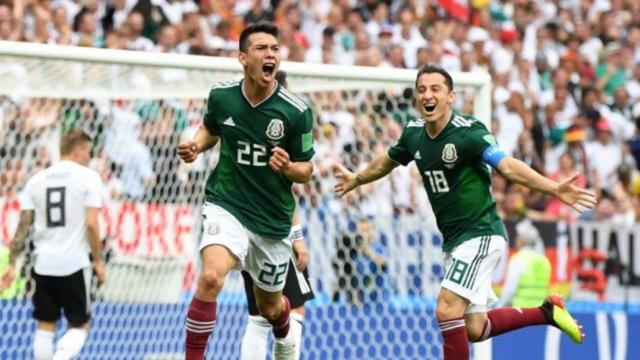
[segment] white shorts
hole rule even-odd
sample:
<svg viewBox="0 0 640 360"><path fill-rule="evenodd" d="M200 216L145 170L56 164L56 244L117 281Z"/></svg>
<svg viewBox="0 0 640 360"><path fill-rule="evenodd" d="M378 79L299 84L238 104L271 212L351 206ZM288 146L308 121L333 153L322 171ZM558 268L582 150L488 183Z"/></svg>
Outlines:
<svg viewBox="0 0 640 360"><path fill-rule="evenodd" d="M292 242L290 237L278 240L262 237L250 231L244 226L229 212L220 206L210 203L205 203L202 208L203 222L203 234L200 246L200 251L206 247L215 244L224 245L239 261L236 270L243 269L249 273L258 287L269 292L281 291L284 287L287 276L292 248Z"/></svg>
<svg viewBox="0 0 640 360"><path fill-rule="evenodd" d="M486 312L490 306L498 300L492 288L492 274L498 263L506 245L505 239L501 236L494 235L474 238L466 241L454 248L453 251L445 254L445 276L442 282L441 286L467 299L471 302L464 314Z"/></svg>

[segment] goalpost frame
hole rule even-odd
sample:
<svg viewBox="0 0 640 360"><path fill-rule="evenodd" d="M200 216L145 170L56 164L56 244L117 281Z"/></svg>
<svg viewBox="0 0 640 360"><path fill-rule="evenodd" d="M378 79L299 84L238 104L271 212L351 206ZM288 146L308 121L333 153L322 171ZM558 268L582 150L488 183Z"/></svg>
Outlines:
<svg viewBox="0 0 640 360"><path fill-rule="evenodd" d="M136 66L224 72L242 75L242 67L235 58L134 51L54 45L20 42L0 41L0 55L36 59L45 59L113 65ZM335 81L377 85L395 85L402 84L411 85L415 82L416 70L388 68L381 69L359 66L345 66L325 64L314 64L284 61L280 65L289 75L304 78L320 78L335 82L331 86L337 87ZM487 73L475 73L451 72L455 87L472 86L476 88L473 101L474 115L490 129L491 119L491 76ZM475 359L491 359L491 340L473 344ZM204 98L207 93L198 91L198 93L182 94L182 97L196 96Z"/></svg>
<svg viewBox="0 0 640 360"><path fill-rule="evenodd" d="M0 55L33 58L124 65L211 71L220 71L241 74L242 70L241 66L235 58L148 52L68 46L39 44L35 43L0 41ZM402 83L413 84L415 80L416 70L408 69L385 68L381 71L375 71L376 68L359 66L346 66L326 64L313 64L287 61L281 63L281 68L286 70L289 75L307 77L375 83L380 84L395 84ZM491 76L487 73L475 73L451 72L455 86L474 86L477 90L474 95L474 115L488 127L491 121Z"/></svg>

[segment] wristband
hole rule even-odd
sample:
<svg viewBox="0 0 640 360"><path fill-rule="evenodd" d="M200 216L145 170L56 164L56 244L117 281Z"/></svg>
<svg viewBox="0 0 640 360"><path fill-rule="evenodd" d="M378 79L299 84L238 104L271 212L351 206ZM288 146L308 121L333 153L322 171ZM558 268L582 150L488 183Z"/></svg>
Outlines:
<svg viewBox="0 0 640 360"><path fill-rule="evenodd" d="M294 224L291 228L291 233L292 241L299 241L303 240L304 236L303 235L302 226L299 224L295 225Z"/></svg>

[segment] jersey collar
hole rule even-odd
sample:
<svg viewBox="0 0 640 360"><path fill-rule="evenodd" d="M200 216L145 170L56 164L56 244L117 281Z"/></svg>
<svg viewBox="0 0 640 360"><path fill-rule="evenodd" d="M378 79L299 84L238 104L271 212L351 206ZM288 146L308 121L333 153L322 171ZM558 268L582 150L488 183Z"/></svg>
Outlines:
<svg viewBox="0 0 640 360"><path fill-rule="evenodd" d="M429 132L428 130L427 123L424 119L422 119L425 123L425 132L428 137L432 140L435 140L439 135L443 133L448 126L451 120L455 115L455 111L452 111L451 115L447 121L444 125L440 130L439 132L432 136Z"/></svg>
<svg viewBox="0 0 640 360"><path fill-rule="evenodd" d="M242 95L247 103L253 108L256 108L270 99L279 91L279 84L276 80L276 85L270 94L267 96L262 100L255 104L252 103L246 95L243 87L244 79L242 79L240 83L240 88Z"/></svg>

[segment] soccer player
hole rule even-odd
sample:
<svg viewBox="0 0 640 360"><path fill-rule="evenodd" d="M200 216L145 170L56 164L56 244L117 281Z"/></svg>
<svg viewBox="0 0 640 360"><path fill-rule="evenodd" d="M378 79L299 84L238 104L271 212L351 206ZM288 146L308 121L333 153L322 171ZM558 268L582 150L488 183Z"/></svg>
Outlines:
<svg viewBox="0 0 640 360"><path fill-rule="evenodd" d="M178 145L178 154L186 162L193 162L200 153L212 147L220 140L220 161L206 183L203 211L203 237L200 245L203 267L197 283L197 288L187 314L186 337L186 360L203 359L207 343L216 321L216 299L222 288L226 276L232 269L245 269L255 282L254 291L258 311L272 326L275 339L274 354L276 359L294 359L296 349L289 331L290 302L282 293L289 264L292 244L289 236L295 203L291 190L292 182L303 183L311 178L313 166L310 161L314 153L312 135L312 111L303 101L278 84L275 77L280 63L278 29L271 23L257 23L249 26L241 33L238 58L244 69L243 80L216 84L209 94L204 122L192 139Z"/></svg>
<svg viewBox="0 0 640 360"><path fill-rule="evenodd" d="M90 317L89 286L91 262L90 253L99 286L105 281L105 269L101 254L98 217L102 202L102 182L99 173L85 166L91 158L92 138L80 130L71 130L63 135L60 142L60 161L37 173L28 180L20 198L21 210L19 223L11 245L10 265L4 273L0 287L11 283L15 275L15 260L25 248L25 241L31 227L35 223L34 239L35 253L34 277L35 281L34 308L33 316L37 321L37 328L33 343L34 359L39 360L52 359L57 360L73 358L79 354L88 334ZM54 333L62 309L70 327L60 339L54 352Z"/></svg>
<svg viewBox="0 0 640 360"><path fill-rule="evenodd" d="M578 175L559 183L542 176L520 161L505 154L483 124L471 117L455 113L451 107L455 97L452 78L445 70L430 64L419 69L415 82L416 106L423 118L408 123L398 141L386 153L377 157L363 170L354 174L342 166L336 166L335 172L339 180L334 189L341 196L360 185L374 181L387 175L399 164L406 165L414 161L419 169L442 235L445 258L445 274L438 297L436 315L444 340L444 356L446 360L469 359L468 340L475 342L529 325L548 324L558 327L577 343L581 343L584 337L581 328L566 309L561 298L554 295L547 297L541 306L529 308L508 308L488 309L497 299L491 288L491 275L506 244L503 224L497 214L495 202L491 194L489 165L511 181L556 197L579 212L595 206L595 194L572 184Z"/></svg>
<svg viewBox="0 0 640 360"><path fill-rule="evenodd" d="M302 229L295 209L290 234L292 240L293 252L289 265L283 293L290 302L291 310L290 331L292 335L296 351L295 360L299 359L302 345L302 326L305 314L304 303L314 298L310 283L307 269L308 251L304 242ZM268 336L271 326L267 320L259 314L253 290L254 282L248 272L242 271L247 299L249 316L247 327L243 336L241 347L240 360L265 360L267 356L267 344ZM276 80L280 86L288 89L285 71L279 70L276 74Z"/></svg>

